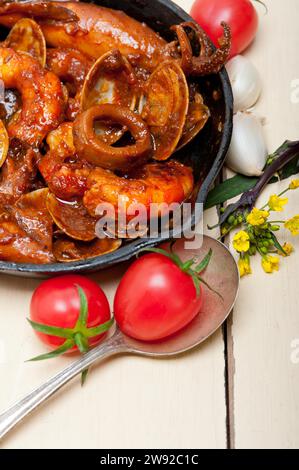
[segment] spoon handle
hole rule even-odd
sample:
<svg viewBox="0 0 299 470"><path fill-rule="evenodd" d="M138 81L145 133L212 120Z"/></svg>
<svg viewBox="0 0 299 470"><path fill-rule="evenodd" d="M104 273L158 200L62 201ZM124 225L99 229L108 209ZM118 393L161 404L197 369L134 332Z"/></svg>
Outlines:
<svg viewBox="0 0 299 470"><path fill-rule="evenodd" d="M78 360L69 365L69 366L40 386L4 412L0 416L0 439L19 422L25 417L56 392L65 384L69 382L74 377L79 374L95 362L118 353L125 352L127 349L122 340L122 336L118 329L112 337L97 347L88 352Z"/></svg>

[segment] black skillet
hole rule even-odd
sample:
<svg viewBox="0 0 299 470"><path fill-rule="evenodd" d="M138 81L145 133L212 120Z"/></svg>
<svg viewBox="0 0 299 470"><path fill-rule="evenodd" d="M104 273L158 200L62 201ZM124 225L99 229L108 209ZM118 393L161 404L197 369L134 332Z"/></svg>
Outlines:
<svg viewBox="0 0 299 470"><path fill-rule="evenodd" d="M220 74L197 79L198 86L211 113L211 117L202 132L191 143L176 154L176 159L193 166L195 180L199 189L196 198L196 202L204 204L208 191L223 165L230 141L232 129L232 119L233 99L229 79L224 69ZM137 239L124 245L116 251L96 258L69 263L56 263L44 265L11 263L12 262L0 262L0 272L19 276L36 277L59 274L92 272L100 270L132 258L141 248L155 245L163 241L164 237ZM146 23L168 41L173 38L168 28L172 25L191 20L188 14L172 2L168 0L100 0L93 3L125 11L128 15ZM194 213L190 222L194 221ZM171 234L166 238L171 238Z"/></svg>

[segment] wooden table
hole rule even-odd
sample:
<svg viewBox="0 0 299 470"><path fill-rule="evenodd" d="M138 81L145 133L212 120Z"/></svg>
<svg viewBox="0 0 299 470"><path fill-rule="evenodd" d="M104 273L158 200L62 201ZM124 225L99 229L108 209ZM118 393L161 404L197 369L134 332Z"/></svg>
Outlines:
<svg viewBox="0 0 299 470"><path fill-rule="evenodd" d="M262 271L258 260L253 264L254 274L242 280L240 294L235 308L226 326L190 355L173 360L160 361L128 356L110 360L93 369L86 387L81 389L79 380L74 381L9 435L1 444L6 448L207 448L244 447L295 448L299 446L299 364L291 361L292 348L299 345L298 284L299 240L294 239L297 252L283 263L279 273L267 276ZM286 139L299 138L299 103L291 103L292 86L299 77L298 0L270 0L268 16L259 5L260 28L255 42L247 53L261 72L264 88L262 97L255 109L267 119L264 128L270 152ZM40 363L24 363L26 359L45 351L26 322L31 294L39 281L2 276L0 280L0 406L4 408L69 363L69 357ZM124 268L117 268L92 277L100 283L112 299L114 287ZM292 192L287 212L291 216L298 212L299 192ZM286 186L285 180L266 190L261 198L261 204L272 193ZM205 225L216 218L214 209L205 214ZM193 0L176 1L188 11Z"/></svg>

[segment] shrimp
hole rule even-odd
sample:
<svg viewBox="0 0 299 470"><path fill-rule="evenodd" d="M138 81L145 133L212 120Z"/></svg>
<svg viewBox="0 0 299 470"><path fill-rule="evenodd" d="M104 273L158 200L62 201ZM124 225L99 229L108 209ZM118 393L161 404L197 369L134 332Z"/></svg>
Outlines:
<svg viewBox="0 0 299 470"><path fill-rule="evenodd" d="M49 151L40 161L38 166L40 171L50 190L58 197L64 200L70 200L77 197L82 197L87 189L87 178L92 167L84 159L78 159L73 142L72 127L72 122L65 122L59 126L56 130L48 134L46 141L49 147Z"/></svg>
<svg viewBox="0 0 299 470"><path fill-rule="evenodd" d="M190 196L194 185L192 169L176 161L170 161L166 163L149 163L142 166L127 176L121 177L109 170L91 164L77 156L73 140L73 122L61 124L58 129L50 133L47 138L49 150L39 163L39 168L51 192L59 198L66 201L83 198L83 203L92 217L96 216L97 206L102 203L111 203L116 209L118 204L118 196L129 204L143 204L149 213L151 203L163 203L170 204L174 202L182 202Z"/></svg>
<svg viewBox="0 0 299 470"><path fill-rule="evenodd" d="M90 172L87 182L88 189L85 193L83 199L83 203L91 216L97 216L97 209L100 204L112 204L116 212L116 217L118 212L118 201L126 201L126 207L142 204L146 209L148 216L150 213L150 206L152 203L169 205L175 202L181 203L191 195L194 185L192 169L176 161L173 160L165 163L150 163L145 165L132 173L127 177L120 177L109 171L98 167Z"/></svg>
<svg viewBox="0 0 299 470"><path fill-rule="evenodd" d="M96 59L112 49L118 49L122 55L126 56L134 66L151 72L162 62L172 57L176 59L188 75L198 76L219 72L229 57L231 38L230 30L227 24L223 24L224 36L219 39L219 48L215 51L210 47L204 47L207 43L212 44L204 32L194 24L186 23L182 27L191 29L191 38L180 29L176 31L178 39L169 44L149 27L128 16L124 12L103 7L89 3L73 2L28 2L24 4L17 2L1 2L0 7L0 24L10 27L21 17L25 15L35 17L39 22L46 39L47 44L53 47L60 47L75 48L91 58ZM193 55L191 44L194 36L194 32L200 48L200 56ZM45 21L45 17L51 20L51 18L57 21ZM64 17L65 24L60 20ZM48 7L48 16L45 14ZM187 54L187 58L182 55Z"/></svg>
<svg viewBox="0 0 299 470"><path fill-rule="evenodd" d="M0 47L0 78L3 82L5 87L16 89L20 92L22 100L22 105L20 111L16 113L10 121L7 127L10 138L16 138L32 146L38 146L49 132L57 127L62 120L65 103L61 82L54 74L43 69L41 65L29 55L21 52L17 52L10 48Z"/></svg>

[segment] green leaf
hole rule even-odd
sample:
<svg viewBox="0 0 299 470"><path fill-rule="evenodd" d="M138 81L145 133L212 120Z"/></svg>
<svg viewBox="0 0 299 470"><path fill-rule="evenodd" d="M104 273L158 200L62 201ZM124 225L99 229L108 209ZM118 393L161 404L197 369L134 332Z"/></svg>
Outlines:
<svg viewBox="0 0 299 470"><path fill-rule="evenodd" d="M37 323L27 318L28 321L34 330L47 335L55 336L63 338L72 338L73 333L72 329L65 328L61 328Z"/></svg>
<svg viewBox="0 0 299 470"><path fill-rule="evenodd" d="M40 355L28 360L27 362L37 361L51 359L63 354L74 346L75 344L74 340L68 339L58 348L48 353Z"/></svg>
<svg viewBox="0 0 299 470"><path fill-rule="evenodd" d="M277 238L272 231L272 237L274 245L278 251L280 251L286 255L287 255L287 254L279 242Z"/></svg>
<svg viewBox="0 0 299 470"><path fill-rule="evenodd" d="M290 177L291 176L296 174L299 173L299 158L297 159L295 158L282 168L279 172L280 179L282 179L282 180ZM277 182L277 177L276 180Z"/></svg>
<svg viewBox="0 0 299 470"><path fill-rule="evenodd" d="M79 316L77 321L77 325L81 325L86 326L88 314L88 303L86 295L83 289L78 285L77 284L77 288L80 300L80 311Z"/></svg>
<svg viewBox="0 0 299 470"><path fill-rule="evenodd" d="M85 386L84 385L86 381L89 370L89 368L85 369L81 374L81 386Z"/></svg>
<svg viewBox="0 0 299 470"><path fill-rule="evenodd" d="M216 186L209 192L205 205L205 209L208 209L216 205L221 204L232 198L237 196L246 191L254 187L258 180L258 178L252 177L248 177L240 175L237 175L233 177Z"/></svg>
<svg viewBox="0 0 299 470"><path fill-rule="evenodd" d="M85 332L86 337L90 338L96 336L97 336L109 330L113 324L114 322L114 318L111 318L110 320L96 327L90 328Z"/></svg>
<svg viewBox="0 0 299 470"><path fill-rule="evenodd" d="M210 249L208 253L204 258L193 270L194 271L199 274L200 273L207 267L210 261L212 254L212 249Z"/></svg>

